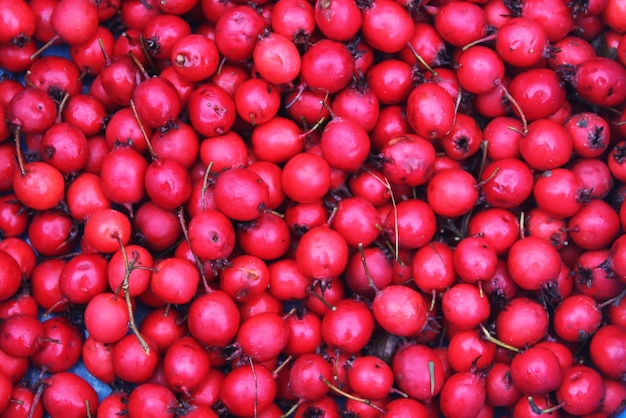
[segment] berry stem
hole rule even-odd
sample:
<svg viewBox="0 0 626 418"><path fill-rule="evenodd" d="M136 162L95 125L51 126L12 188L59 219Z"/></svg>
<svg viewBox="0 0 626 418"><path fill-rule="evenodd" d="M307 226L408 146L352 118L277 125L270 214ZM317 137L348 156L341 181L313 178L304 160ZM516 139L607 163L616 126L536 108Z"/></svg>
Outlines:
<svg viewBox="0 0 626 418"><path fill-rule="evenodd" d="M431 396L434 396L435 388L435 366L434 361L429 361L428 363L430 382L430 386Z"/></svg>
<svg viewBox="0 0 626 418"><path fill-rule="evenodd" d="M506 98L517 111L522 122L523 128L521 132L522 136L526 136L528 132L528 122L525 115L522 110L521 107L514 97L512 96L506 87L502 84L500 80L497 80L495 84L499 87Z"/></svg>
<svg viewBox="0 0 626 418"><path fill-rule="evenodd" d="M376 286L370 273L365 256L363 243L358 243L358 248L360 255L361 260L368 282L369 286L373 289L375 293L379 293L379 289Z"/></svg>
<svg viewBox="0 0 626 418"><path fill-rule="evenodd" d="M497 35L497 31L496 33L492 34L469 43L462 47L462 51L465 51L474 46L479 44L493 40L495 40Z"/></svg>
<svg viewBox="0 0 626 418"><path fill-rule="evenodd" d="M330 310L335 312L337 308L324 299L322 295L317 294L311 287L307 287L307 293L308 293L312 296L317 299L323 304Z"/></svg>
<svg viewBox="0 0 626 418"><path fill-rule="evenodd" d="M33 418L35 412L37 408L36 408L40 401L43 393L44 388L44 384L40 384L37 388L32 401L30 409L28 413L27 418Z"/></svg>
<svg viewBox="0 0 626 418"><path fill-rule="evenodd" d="M617 306L624 297L626 297L626 289L623 289L618 295L603 302L597 305L601 309L605 307L614 303Z"/></svg>
<svg viewBox="0 0 626 418"><path fill-rule="evenodd" d="M528 401L532 410L534 414L540 415L545 414L550 414L555 411L562 408L564 406L562 402L552 407L544 409L542 409L535 403L533 398L532 396L528 396Z"/></svg>
<svg viewBox="0 0 626 418"><path fill-rule="evenodd" d="M481 324L480 323L480 327L487 340L488 341L493 343L501 347L517 353L520 351L519 349L503 342L492 336L485 326Z"/></svg>
<svg viewBox="0 0 626 418"><path fill-rule="evenodd" d="M286 359L282 361L280 365L278 365L272 372L272 374L275 378L279 374L281 370L289 364L293 358L293 356L289 355Z"/></svg>
<svg viewBox="0 0 626 418"><path fill-rule="evenodd" d="M156 152L152 146L151 142L137 112L137 108L133 99L130 99L130 106L134 117L146 142L149 152L151 157L154 162L158 162L159 160L158 156Z"/></svg>
<svg viewBox="0 0 626 418"><path fill-rule="evenodd" d="M120 246L124 262L125 270L122 287L129 315L129 327L138 340L146 354L150 354L150 347L140 333L135 321L131 298L129 290L129 281L131 272L133 268L130 265L126 250L121 238L117 237L118 242Z"/></svg>
<svg viewBox="0 0 626 418"><path fill-rule="evenodd" d="M298 407L302 402L303 401L298 401L291 406L288 411L287 411L283 414L282 414L280 418L286 418L288 417L295 412Z"/></svg>
<svg viewBox="0 0 626 418"><path fill-rule="evenodd" d="M129 56L133 61L139 70L142 75L146 80L150 78L150 76L147 71L143 65L131 50L128 53Z"/></svg>
<svg viewBox="0 0 626 418"><path fill-rule="evenodd" d="M209 176L214 163L213 161L210 161L207 168L204 173L202 186L201 191L201 198L200 205L202 210L206 210L205 199L205 194L209 187Z"/></svg>
<svg viewBox="0 0 626 418"><path fill-rule="evenodd" d="M337 393L345 397L354 401L360 402L371 407L375 409L380 413L384 413L384 409L372 403L370 400L359 397L356 396L342 390L334 385L324 377L320 374L320 379L332 390Z"/></svg>
<svg viewBox="0 0 626 418"><path fill-rule="evenodd" d="M418 62L424 66L428 72L429 71L432 75L435 78L438 74L417 52L414 48L410 43L407 43L407 46L410 50Z"/></svg>
<svg viewBox="0 0 626 418"><path fill-rule="evenodd" d="M109 66L111 64L111 60L106 50L102 39L98 37L97 41L99 45L103 55L105 62L105 66Z"/></svg>
<svg viewBox="0 0 626 418"><path fill-rule="evenodd" d="M480 146L482 152L481 157L481 161L478 174L477 179L481 178L483 173L486 166L487 159L489 146L489 141L487 140L482 140Z"/></svg>
<svg viewBox="0 0 626 418"><path fill-rule="evenodd" d="M251 357L248 358L253 376L255 387L253 412L254 410L253 416L256 418L258 415L258 381L255 368L254 363Z"/></svg>
<svg viewBox="0 0 626 418"><path fill-rule="evenodd" d="M398 222L398 218L397 203L390 183L388 179L384 176L384 180L367 168L364 169L385 186L385 188L389 191L393 209L394 221L395 247L393 251L396 262L400 262L399 253L399 241Z"/></svg>
<svg viewBox="0 0 626 418"><path fill-rule="evenodd" d="M184 210L182 205L177 212L178 217L185 240L189 246L190 251L194 258L196 265L201 277L204 288L206 293L211 293L212 291L208 284L208 283L202 262L199 257L195 254L191 248L191 244L185 219Z"/></svg>
<svg viewBox="0 0 626 418"><path fill-rule="evenodd" d="M38 57L40 55L47 49L60 40L60 36L56 35L43 45L36 51L30 56L30 60L32 61Z"/></svg>
<svg viewBox="0 0 626 418"><path fill-rule="evenodd" d="M62 114L66 104L70 97L70 93L65 93L60 103L59 104L57 114L57 118L56 123L60 123L63 121Z"/></svg>
<svg viewBox="0 0 626 418"><path fill-rule="evenodd" d="M17 125L15 128L14 139L15 143L17 160L21 175L24 176L26 175L25 164L24 157L21 148L21 143L20 139L21 135L21 126Z"/></svg>
<svg viewBox="0 0 626 418"><path fill-rule="evenodd" d="M154 70L155 66L153 61L146 47L146 44L142 33L140 33L139 36L139 41L141 49L149 64L151 69Z"/></svg>

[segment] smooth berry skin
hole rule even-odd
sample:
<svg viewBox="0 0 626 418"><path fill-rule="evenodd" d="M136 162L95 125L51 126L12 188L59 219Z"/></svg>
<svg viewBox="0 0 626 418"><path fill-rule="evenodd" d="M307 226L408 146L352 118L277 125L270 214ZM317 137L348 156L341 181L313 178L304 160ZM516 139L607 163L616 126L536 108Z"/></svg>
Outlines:
<svg viewBox="0 0 626 418"><path fill-rule="evenodd" d="M177 392L188 393L198 387L208 372L210 367L210 357L208 351L192 337L188 336L184 336L174 341L165 354L164 361L164 373L167 381Z"/></svg>
<svg viewBox="0 0 626 418"><path fill-rule="evenodd" d="M539 347L532 347L518 354L513 359L511 363L511 378L514 384L522 393L537 396L545 394L557 389L560 386L563 376L559 361L555 354L548 349Z"/></svg>
<svg viewBox="0 0 626 418"><path fill-rule="evenodd" d="M188 322L189 330L190 334L203 344L210 347L224 347L236 336L238 329L241 315L237 306L230 296L222 291L215 291L195 299L190 306Z"/></svg>
<svg viewBox="0 0 626 418"><path fill-rule="evenodd" d="M553 320L556 334L563 340L573 342L594 334L600 326L602 318L601 311L596 301L589 296L583 295L571 295L563 300L559 305L555 311Z"/></svg>
<svg viewBox="0 0 626 418"><path fill-rule="evenodd" d="M480 377L472 372L460 372L452 375L446 380L440 393L440 407L443 414L450 417L459 416L456 412L459 408L470 416L477 415L482 409L486 399L486 393L484 385Z"/></svg>
<svg viewBox="0 0 626 418"><path fill-rule="evenodd" d="M311 47L302 55L300 76L303 82L313 89L327 90L330 93L336 93L347 86L352 76L352 70L354 63L354 59L345 45L339 42L328 39L323 39L316 43Z"/></svg>
<svg viewBox="0 0 626 418"><path fill-rule="evenodd" d="M598 330L591 339L590 348L590 359L599 371L605 376L612 379L617 379L626 372L626 362L623 355L623 342L626 335L626 329L618 325L607 325Z"/></svg>
<svg viewBox="0 0 626 418"><path fill-rule="evenodd" d="M29 359L36 368L49 370L52 373L68 372L78 361L81 355L81 349L84 339L83 334L79 327L71 323L70 320L64 317L52 317L43 322L45 340L42 345L42 348Z"/></svg>
<svg viewBox="0 0 626 418"><path fill-rule="evenodd" d="M344 270L348 262L348 246L346 241L341 234L325 226L320 226L305 233L302 237L296 252L296 261L299 269L306 276L315 279L330 279L338 277Z"/></svg>
<svg viewBox="0 0 626 418"><path fill-rule="evenodd" d="M86 327L92 337L101 342L106 343L113 343L121 339L128 331L129 314L124 299L112 293L101 293L90 300L85 311L85 319ZM103 324L97 324L102 319Z"/></svg>
<svg viewBox="0 0 626 418"><path fill-rule="evenodd" d="M208 84L203 84L192 92L189 98L188 108L189 118L192 126L202 135L206 137L214 137L220 135L226 134L234 124L236 116L236 108L233 100L224 89L216 85Z"/></svg>
<svg viewBox="0 0 626 418"><path fill-rule="evenodd" d="M301 58L296 46L290 39L282 34L274 32L270 32L259 39L253 51L253 61L256 69L263 79L273 84L278 84L289 83L297 77L301 70Z"/></svg>
<svg viewBox="0 0 626 418"><path fill-rule="evenodd" d="M261 364L247 364L236 368L226 375L223 384L221 392L221 400L231 413L241 416L247 416L254 415L256 409L258 408L262 410L269 407L274 400L277 390L275 381L270 370Z"/></svg>
<svg viewBox="0 0 626 418"><path fill-rule="evenodd" d="M473 328L488 318L490 313L489 302L486 295L481 295L477 286L466 283L459 283L449 289L443 294L442 307L444 318L449 321L456 327L461 330L468 330Z"/></svg>
<svg viewBox="0 0 626 418"><path fill-rule="evenodd" d="M170 59L173 64L171 68L186 81L198 82L208 78L215 73L218 67L218 63L219 53L214 41L205 36L198 34L189 34L176 41L172 48Z"/></svg>
<svg viewBox="0 0 626 418"><path fill-rule="evenodd" d="M427 199L434 212L438 215L451 218L464 215L472 209L478 200L479 194L476 181L469 172L461 169L447 169L436 173L428 184L427 193Z"/></svg>
<svg viewBox="0 0 626 418"><path fill-rule="evenodd" d="M375 356L360 356L353 362L348 370L348 381L352 389L364 398L373 399L381 399L388 395L394 382L393 372L390 366L381 359Z"/></svg>
<svg viewBox="0 0 626 418"><path fill-rule="evenodd" d="M196 214L191 220L189 224L189 236L191 249L196 255L202 259L209 260L217 260L225 258L229 256L233 250L235 245L235 231L230 220L221 212L216 209L207 209Z"/></svg>
<svg viewBox="0 0 626 418"><path fill-rule="evenodd" d="M157 383L145 382L138 385L130 394L127 401L127 410L129 415L136 415L149 414L156 417L163 418L173 418L176 414L167 411L175 406L177 402L176 397L172 390L165 386Z"/></svg>
<svg viewBox="0 0 626 418"><path fill-rule="evenodd" d="M365 41L372 46L376 50L388 53L394 53L402 50L413 34L414 24L408 11L399 4L395 2L386 0L380 0L372 3L370 7L364 10L362 14L363 22L361 29Z"/></svg>
<svg viewBox="0 0 626 418"><path fill-rule="evenodd" d="M597 410L605 398L606 390L604 382L600 373L588 366L582 365L574 365L563 374L563 380L556 392L556 400L564 404L563 408L566 412L579 415L590 414Z"/></svg>
<svg viewBox="0 0 626 418"><path fill-rule="evenodd" d="M545 68L535 68L522 73L513 78L509 87L510 94L515 98L526 118L530 121L536 121L546 118L559 110L566 100L566 93L557 74L552 70Z"/></svg>
<svg viewBox="0 0 626 418"><path fill-rule="evenodd" d="M113 351L112 358L113 368L116 375L126 381L134 383L139 383L147 381L153 374L156 369L159 358L159 354L155 344L149 340L146 341L146 347L145 349L134 334L128 334L117 342Z"/></svg>
<svg viewBox="0 0 626 418"><path fill-rule="evenodd" d="M350 299L344 299L337 304L334 310L326 313L322 320L322 336L325 343L334 348L337 348L349 353L356 353L366 346L373 333L375 321L373 315L367 306L362 302Z"/></svg>
<svg viewBox="0 0 626 418"><path fill-rule="evenodd" d="M0 338L0 349L7 354L14 357L29 357L41 349L45 332L43 325L38 319L27 314L19 314L8 318L1 324L0 329L1 333Z"/></svg>
<svg viewBox="0 0 626 418"><path fill-rule="evenodd" d="M65 195L64 186L65 182L62 173L51 165L44 162L35 162L26 163L23 174L19 169L14 173L13 184L13 188L14 192L20 201L30 208L41 211L53 208L59 204Z"/></svg>
<svg viewBox="0 0 626 418"><path fill-rule="evenodd" d="M88 41L95 31L98 25L98 13L95 4L88 1L80 0L65 0L56 5L50 17L50 21L53 29L60 38L66 43L71 45L82 44ZM66 23L73 20L77 21L77 25L69 25Z"/></svg>
<svg viewBox="0 0 626 418"><path fill-rule="evenodd" d="M0 270L0 302L8 299L16 293L20 286L22 278L22 274L18 263L14 258L4 251L0 251L0 266L3 266Z"/></svg>
<svg viewBox="0 0 626 418"><path fill-rule="evenodd" d="M308 401L316 401L322 399L329 392L329 387L324 384L320 377L321 376L326 379L332 378L332 368L331 364L318 354L311 353L309 354L304 354L296 359L289 373L289 385L292 389L294 395L299 397Z"/></svg>
<svg viewBox="0 0 626 418"><path fill-rule="evenodd" d="M453 100L446 90L439 86L433 83L423 83L418 86L412 91L407 100L406 112L408 121L412 129L419 135L427 139L435 139L443 137L453 128L454 124L455 105Z"/></svg>
<svg viewBox="0 0 626 418"><path fill-rule="evenodd" d="M414 290L405 286L391 285L381 290L376 296L373 303L373 313L376 320L381 326L385 330L393 335L404 336L408 337L417 333L426 325L427 317L426 307L425 301L421 294Z"/></svg>
<svg viewBox="0 0 626 418"><path fill-rule="evenodd" d="M493 50L483 46L476 46L468 49L461 55L457 72L461 86L466 90L474 94L481 94L486 93L491 90L504 78L505 72L504 64L501 57Z"/></svg>
<svg viewBox="0 0 626 418"><path fill-rule="evenodd" d="M496 337L502 341L515 347L520 349L534 344L544 337L548 330L548 314L543 306L531 299L522 296L512 299L506 311L501 311L496 318Z"/></svg>
<svg viewBox="0 0 626 418"><path fill-rule="evenodd" d="M561 258L557 251L551 243L543 238L535 237L527 237L512 244L507 261L508 268L512 278L518 286L524 289L531 290L536 290L550 282L556 280L561 268Z"/></svg>
<svg viewBox="0 0 626 418"><path fill-rule="evenodd" d="M85 379L71 372L58 372L47 379L46 384L47 384L42 397L43 406L51 416L58 416L66 414L68 416L78 416L95 415L99 404L97 392Z"/></svg>
<svg viewBox="0 0 626 418"><path fill-rule="evenodd" d="M431 142L422 137L411 135L402 135L389 140L383 147L381 151L381 156L383 159L382 172L389 181L395 184L404 184L412 186L419 186L428 182L433 175L436 156L435 149Z"/></svg>

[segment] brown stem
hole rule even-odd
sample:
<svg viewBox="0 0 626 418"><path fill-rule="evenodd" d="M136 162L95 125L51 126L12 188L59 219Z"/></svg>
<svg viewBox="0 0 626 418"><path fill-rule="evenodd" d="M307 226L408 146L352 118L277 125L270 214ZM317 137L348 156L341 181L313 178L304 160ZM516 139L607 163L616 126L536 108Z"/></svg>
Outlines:
<svg viewBox="0 0 626 418"><path fill-rule="evenodd" d="M327 379L320 375L320 379L332 390L337 393L351 400L362 403L369 406L373 408L382 414L384 413L384 409L373 403L369 400L364 398L358 397L354 395L344 391L336 386L332 384L333 383L327 380Z"/></svg>
<svg viewBox="0 0 626 418"><path fill-rule="evenodd" d="M150 78L150 76L143 65L135 55L132 51L129 51L128 54L135 64L143 76L146 80Z"/></svg>
<svg viewBox="0 0 626 418"><path fill-rule="evenodd" d="M42 383L37 389L34 395L29 412L28 413L27 418L33 418L35 412L37 408L36 408L40 400L43 393L44 387Z"/></svg>
<svg viewBox="0 0 626 418"><path fill-rule="evenodd" d="M203 181L201 191L201 198L200 205L202 210L206 210L205 203L205 194L208 189L209 177L212 168L215 162L211 161L208 165L207 169L206 169L203 177Z"/></svg>
<svg viewBox="0 0 626 418"><path fill-rule="evenodd" d="M497 174L499 173L500 169L500 167L496 167L492 173L484 180L477 183L476 188L480 188L481 187L490 181L494 179Z"/></svg>
<svg viewBox="0 0 626 418"><path fill-rule="evenodd" d="M534 414L540 415L545 414L550 414L555 411L562 408L564 406L564 402L558 404L552 407L544 409L541 409L535 402L532 396L528 396L527 399Z"/></svg>
<svg viewBox="0 0 626 418"><path fill-rule="evenodd" d="M363 243L358 243L358 248L361 260L368 282L369 286L373 289L376 294L379 293L379 289L376 286L370 273L365 256Z"/></svg>
<svg viewBox="0 0 626 418"><path fill-rule="evenodd" d="M292 405L289 409L289 410L282 414L280 418L286 418L296 411L296 410L302 403L303 402L302 399Z"/></svg>
<svg viewBox="0 0 626 418"><path fill-rule="evenodd" d="M479 168L479 172L477 178L479 179L481 178L483 173L486 166L487 159L489 146L489 141L487 140L482 140L480 146L482 152L481 159L481 163Z"/></svg>
<svg viewBox="0 0 626 418"><path fill-rule="evenodd" d="M153 61L146 47L145 41L142 33L140 33L139 36L139 41L141 49L148 62L152 71L156 68Z"/></svg>
<svg viewBox="0 0 626 418"><path fill-rule="evenodd" d="M129 281L132 268L129 262L125 247L120 237L116 237L120 246L125 266L125 270L122 287L129 316L129 327L138 340L146 354L150 354L151 349L140 333L135 321L131 298L129 290Z"/></svg>
<svg viewBox="0 0 626 418"><path fill-rule="evenodd" d="M130 101L130 106L134 117L146 142L149 152L153 161L158 162L159 160L158 156L156 152L152 146L151 142L137 112L135 103L132 98Z"/></svg>
<svg viewBox="0 0 626 418"><path fill-rule="evenodd" d="M456 99L454 113L453 122L452 126L446 134L447 135L453 130L456 123L458 113L461 103L463 95L463 90L461 86L459 86L459 91Z"/></svg>
<svg viewBox="0 0 626 418"><path fill-rule="evenodd" d="M497 32L493 34L476 40L469 43L462 47L462 51L465 51L473 46L477 45L481 43L493 40L495 40L497 35Z"/></svg>
<svg viewBox="0 0 626 418"><path fill-rule="evenodd" d="M209 287L208 283L204 269L203 264L199 257L195 254L191 248L191 243L189 238L187 226L185 220L184 212L184 208L182 206L177 210L178 217L185 240L189 246L195 261L197 269L198 269L201 277L204 288L206 293L211 293L212 289Z"/></svg>
<svg viewBox="0 0 626 418"><path fill-rule="evenodd" d="M428 364L429 371L430 385L431 396L434 396L435 388L435 366L434 361L429 361Z"/></svg>
<svg viewBox="0 0 626 418"><path fill-rule="evenodd" d="M325 120L325 117L321 117L311 128L304 132L299 135L300 138L305 138L321 126Z"/></svg>
<svg viewBox="0 0 626 418"><path fill-rule="evenodd" d="M498 80L496 82L496 86L498 86L507 99L517 111L519 115L522 122L523 128L521 134L524 136L526 136L528 132L528 122L519 104L516 100L510 93L506 87Z"/></svg>
<svg viewBox="0 0 626 418"><path fill-rule="evenodd" d="M29 87L36 89L38 89L38 86L31 81L30 78L30 77L32 73L30 70L27 70L24 75L24 84Z"/></svg>
<svg viewBox="0 0 626 418"><path fill-rule="evenodd" d="M57 114L57 123L63 122L62 121L62 112L70 97L70 94L66 92L61 101L59 104Z"/></svg>
<svg viewBox="0 0 626 418"><path fill-rule="evenodd" d="M293 359L293 356L289 355L286 359L282 361L280 365L279 365L272 371L272 375L275 377L279 374L282 369Z"/></svg>
<svg viewBox="0 0 626 418"><path fill-rule="evenodd" d="M375 178L384 185L387 190L389 191L393 209L394 221L395 243L395 248L391 249L397 262L400 262L399 253L399 242L398 219L398 213L396 200L392 189L389 180L385 177L382 179L370 170L367 168L364 169L371 174Z"/></svg>
<svg viewBox="0 0 626 418"><path fill-rule="evenodd" d="M335 217L338 210L338 207L333 205L332 210L326 222L327 225L330 226Z"/></svg>
<svg viewBox="0 0 626 418"><path fill-rule="evenodd" d="M324 299L323 296L322 296L318 294L313 290L309 287L308 286L307 291L309 294L317 299L323 304L330 310L335 312L337 308Z"/></svg>
<svg viewBox="0 0 626 418"><path fill-rule="evenodd" d="M101 38L98 38L97 41L99 45L105 60L105 66L109 66L111 64L111 60L107 52L103 42Z"/></svg>
<svg viewBox="0 0 626 418"><path fill-rule="evenodd" d="M24 157L21 148L20 134L21 132L21 125L16 125L14 135L14 139L15 143L17 160L21 175L24 176L26 175Z"/></svg>
<svg viewBox="0 0 626 418"><path fill-rule="evenodd" d="M489 332L484 325L480 324L480 327L487 340L501 347L517 353L517 352L521 351L519 349L503 342L492 336Z"/></svg>
<svg viewBox="0 0 626 418"><path fill-rule="evenodd" d="M410 43L407 43L407 46L414 56L418 62L424 66L432 75L435 78L438 74L417 52Z"/></svg>
<svg viewBox="0 0 626 418"><path fill-rule="evenodd" d="M250 364L255 386L254 400L254 404L253 408L254 412L253 414L254 418L257 418L258 414L258 381L255 368L254 363L251 357L249 357L249 362Z"/></svg>
<svg viewBox="0 0 626 418"><path fill-rule="evenodd" d="M38 57L44 51L58 41L61 38L57 35L55 35L47 42L43 45L34 53L30 56L30 60L32 61Z"/></svg>
<svg viewBox="0 0 626 418"><path fill-rule="evenodd" d="M620 301L625 297L626 297L626 289L625 289L616 296L605 301L597 305L601 309L613 303L619 304Z"/></svg>

